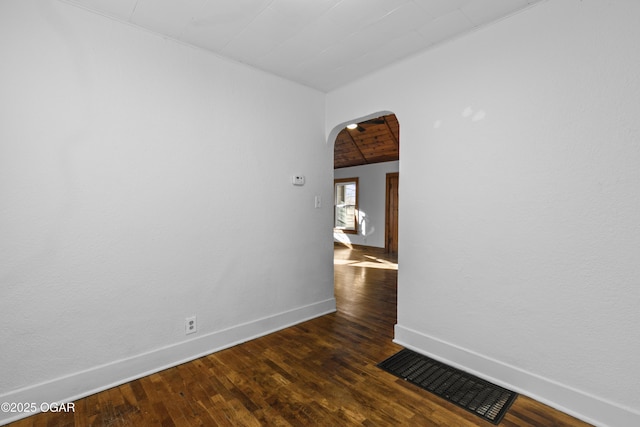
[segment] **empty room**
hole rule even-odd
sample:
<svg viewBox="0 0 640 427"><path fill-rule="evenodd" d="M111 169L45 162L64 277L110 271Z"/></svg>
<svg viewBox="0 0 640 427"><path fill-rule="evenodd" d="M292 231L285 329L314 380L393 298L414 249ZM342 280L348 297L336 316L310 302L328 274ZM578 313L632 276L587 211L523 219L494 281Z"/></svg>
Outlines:
<svg viewBox="0 0 640 427"><path fill-rule="evenodd" d="M403 425L464 426L640 426L640 137L640 1L629 0L0 0L0 425L25 426ZM469 406L387 370L384 361L409 353L513 394L495 420ZM374 134L365 148L364 137L375 126L389 130L386 138ZM393 212L382 204L390 197L395 201Z"/></svg>

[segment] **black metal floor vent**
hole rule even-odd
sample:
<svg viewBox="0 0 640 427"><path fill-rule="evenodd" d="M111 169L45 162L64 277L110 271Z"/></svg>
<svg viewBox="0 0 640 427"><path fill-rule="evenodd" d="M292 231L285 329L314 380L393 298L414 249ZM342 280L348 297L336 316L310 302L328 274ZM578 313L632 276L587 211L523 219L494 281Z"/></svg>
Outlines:
<svg viewBox="0 0 640 427"><path fill-rule="evenodd" d="M458 406L494 424L498 425L517 395L516 393L493 384L460 370L454 368L408 349L404 349L377 365L378 367L398 377L406 380L453 403Z"/></svg>

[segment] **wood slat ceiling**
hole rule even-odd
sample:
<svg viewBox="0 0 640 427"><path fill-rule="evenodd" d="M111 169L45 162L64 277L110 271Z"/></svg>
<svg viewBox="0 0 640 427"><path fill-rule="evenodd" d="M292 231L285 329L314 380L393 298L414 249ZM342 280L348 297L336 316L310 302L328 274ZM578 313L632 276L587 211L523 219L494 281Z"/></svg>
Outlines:
<svg viewBox="0 0 640 427"><path fill-rule="evenodd" d="M347 167L398 160L399 156L399 124L395 115L391 114L359 123L357 128L352 130L345 128L338 135L335 142L334 155L334 169Z"/></svg>

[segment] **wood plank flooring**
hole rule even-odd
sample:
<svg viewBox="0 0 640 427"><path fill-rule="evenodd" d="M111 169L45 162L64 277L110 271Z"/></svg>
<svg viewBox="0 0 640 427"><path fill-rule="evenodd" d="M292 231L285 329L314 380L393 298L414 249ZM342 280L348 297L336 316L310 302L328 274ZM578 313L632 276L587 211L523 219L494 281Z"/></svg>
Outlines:
<svg viewBox="0 0 640 427"><path fill-rule="evenodd" d="M318 318L76 401L76 413L44 413L10 424L11 427L158 426L487 426L493 425L457 407L377 368L376 364L402 349L391 342L396 318L396 279L395 260L376 250L337 248L335 264L335 290L339 312ZM584 423L524 396L519 396L502 422L501 426L589 426Z"/></svg>

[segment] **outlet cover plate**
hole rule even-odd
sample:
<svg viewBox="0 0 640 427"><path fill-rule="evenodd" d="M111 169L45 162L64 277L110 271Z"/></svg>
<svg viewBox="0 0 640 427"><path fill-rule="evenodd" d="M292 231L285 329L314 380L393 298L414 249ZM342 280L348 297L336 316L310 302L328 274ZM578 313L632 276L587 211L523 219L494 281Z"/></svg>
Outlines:
<svg viewBox="0 0 640 427"><path fill-rule="evenodd" d="M193 317L187 317L185 320L185 333L186 335L195 333L197 330L196 316L191 316Z"/></svg>

